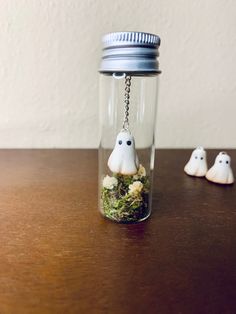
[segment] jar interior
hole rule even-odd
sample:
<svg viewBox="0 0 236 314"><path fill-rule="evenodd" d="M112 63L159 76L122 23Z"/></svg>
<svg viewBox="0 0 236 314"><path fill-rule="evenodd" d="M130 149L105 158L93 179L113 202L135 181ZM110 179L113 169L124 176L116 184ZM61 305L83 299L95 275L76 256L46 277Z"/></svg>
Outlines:
<svg viewBox="0 0 236 314"><path fill-rule="evenodd" d="M129 103L129 111L128 118L129 130L123 130L123 126L125 107L124 101L125 93L125 75L102 75L100 83L100 115L101 139L99 149L99 204L100 210L104 216L117 222L128 223L136 222L144 220L150 215L151 211L152 178L154 163L154 156L155 152L154 143L154 136L156 116L157 80L157 76L131 76L131 81ZM125 142L119 141L119 135L126 131L129 132L131 140ZM115 168L109 167L109 162L113 156ZM131 165L136 165L136 171L128 171ZM129 166L126 170L124 164Z"/></svg>

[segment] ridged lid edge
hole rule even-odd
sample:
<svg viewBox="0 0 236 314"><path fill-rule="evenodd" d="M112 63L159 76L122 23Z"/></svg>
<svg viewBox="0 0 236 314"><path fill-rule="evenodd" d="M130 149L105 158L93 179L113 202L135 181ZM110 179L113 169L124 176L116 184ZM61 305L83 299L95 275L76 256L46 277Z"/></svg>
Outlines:
<svg viewBox="0 0 236 314"><path fill-rule="evenodd" d="M105 48L124 44L139 45L144 45L157 47L160 46L160 37L156 35L148 33L140 32L112 32L114 33L109 33L103 36L102 38L103 48Z"/></svg>

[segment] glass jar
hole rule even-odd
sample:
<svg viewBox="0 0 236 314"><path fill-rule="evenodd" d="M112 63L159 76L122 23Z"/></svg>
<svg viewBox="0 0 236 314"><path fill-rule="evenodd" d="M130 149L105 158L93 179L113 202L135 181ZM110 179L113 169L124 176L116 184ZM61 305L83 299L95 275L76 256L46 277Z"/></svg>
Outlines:
<svg viewBox="0 0 236 314"><path fill-rule="evenodd" d="M160 38L155 35L137 32L110 33L103 37L103 55L100 70L100 97L99 101L100 123L99 168L99 209L105 217L117 222L130 223L142 221L150 216L152 199L152 181L154 166L155 151L154 140L156 117L158 74L160 73L157 60Z"/></svg>

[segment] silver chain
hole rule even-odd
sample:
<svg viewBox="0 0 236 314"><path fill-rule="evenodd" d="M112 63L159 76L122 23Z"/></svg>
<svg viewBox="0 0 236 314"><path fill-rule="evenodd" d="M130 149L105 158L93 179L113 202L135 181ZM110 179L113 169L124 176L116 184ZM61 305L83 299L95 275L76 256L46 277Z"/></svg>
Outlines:
<svg viewBox="0 0 236 314"><path fill-rule="evenodd" d="M124 110L124 117L123 126L123 130L129 130L129 114L130 96L131 78L131 76L126 76L125 79L125 89Z"/></svg>

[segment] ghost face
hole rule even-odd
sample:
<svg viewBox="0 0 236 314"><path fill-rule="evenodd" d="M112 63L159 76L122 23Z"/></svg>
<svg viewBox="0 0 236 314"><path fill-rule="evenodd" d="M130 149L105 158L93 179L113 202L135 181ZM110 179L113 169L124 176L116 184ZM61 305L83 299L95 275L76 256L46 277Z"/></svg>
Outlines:
<svg viewBox="0 0 236 314"><path fill-rule="evenodd" d="M135 149L135 142L133 137L130 132L126 131L121 131L117 136L116 143L114 149L111 154L108 161L108 166L112 172L117 173L119 173L125 175L132 175L137 173L137 170L139 166L138 158Z"/></svg>
<svg viewBox="0 0 236 314"><path fill-rule="evenodd" d="M189 161L188 162L185 167L184 170L188 175L200 177L206 176L205 175L207 171L206 152L203 148L204 147L198 147L193 151Z"/></svg>
<svg viewBox="0 0 236 314"><path fill-rule="evenodd" d="M206 178L210 181L217 183L226 184L232 184L234 181L233 173L230 165L231 161L231 160L230 156L226 153L224 152L220 152L217 156L214 164L209 170L206 175Z"/></svg>

